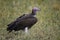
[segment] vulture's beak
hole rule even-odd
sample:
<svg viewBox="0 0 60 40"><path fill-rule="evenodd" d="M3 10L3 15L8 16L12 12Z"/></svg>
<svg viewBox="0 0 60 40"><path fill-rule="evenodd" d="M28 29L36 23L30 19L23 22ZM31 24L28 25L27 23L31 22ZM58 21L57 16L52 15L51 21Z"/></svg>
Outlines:
<svg viewBox="0 0 60 40"><path fill-rule="evenodd" d="M40 7L39 9L38 7L37 11L41 11Z"/></svg>

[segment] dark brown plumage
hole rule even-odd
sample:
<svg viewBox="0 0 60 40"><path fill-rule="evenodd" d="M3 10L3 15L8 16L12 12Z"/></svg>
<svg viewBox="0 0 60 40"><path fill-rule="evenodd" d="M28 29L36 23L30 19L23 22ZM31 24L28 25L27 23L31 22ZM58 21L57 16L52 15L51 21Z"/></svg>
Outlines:
<svg viewBox="0 0 60 40"><path fill-rule="evenodd" d="M11 32L11 31L15 30L14 31L24 30L28 31L26 30L29 29L37 22L37 18L35 17L36 13L36 11L40 10L37 8L33 8L31 13L29 14L25 14L16 19L15 21L9 24L8 23L7 31Z"/></svg>

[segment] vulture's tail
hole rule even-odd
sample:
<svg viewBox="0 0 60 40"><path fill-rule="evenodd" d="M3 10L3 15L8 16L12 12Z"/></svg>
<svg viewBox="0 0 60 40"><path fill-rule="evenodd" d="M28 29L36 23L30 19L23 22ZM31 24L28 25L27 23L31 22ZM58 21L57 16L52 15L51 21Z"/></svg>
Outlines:
<svg viewBox="0 0 60 40"><path fill-rule="evenodd" d="M9 31L9 33L13 30L9 27L8 26L7 31Z"/></svg>
<svg viewBox="0 0 60 40"><path fill-rule="evenodd" d="M9 33L14 29L15 23L16 22L13 22L7 25L8 27L7 26L7 31L9 31Z"/></svg>

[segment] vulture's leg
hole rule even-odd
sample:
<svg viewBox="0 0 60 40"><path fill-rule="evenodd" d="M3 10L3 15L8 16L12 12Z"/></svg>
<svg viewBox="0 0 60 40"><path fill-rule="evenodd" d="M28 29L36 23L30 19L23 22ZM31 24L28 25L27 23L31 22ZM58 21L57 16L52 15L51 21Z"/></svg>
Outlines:
<svg viewBox="0 0 60 40"><path fill-rule="evenodd" d="M28 33L28 27L25 27L25 33Z"/></svg>

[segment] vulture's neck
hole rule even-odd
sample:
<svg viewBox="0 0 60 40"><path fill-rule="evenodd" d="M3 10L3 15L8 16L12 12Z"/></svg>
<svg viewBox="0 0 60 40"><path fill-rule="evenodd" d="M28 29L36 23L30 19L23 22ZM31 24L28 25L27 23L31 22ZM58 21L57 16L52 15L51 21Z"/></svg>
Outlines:
<svg viewBox="0 0 60 40"><path fill-rule="evenodd" d="M36 11L32 11L31 15L36 16Z"/></svg>

